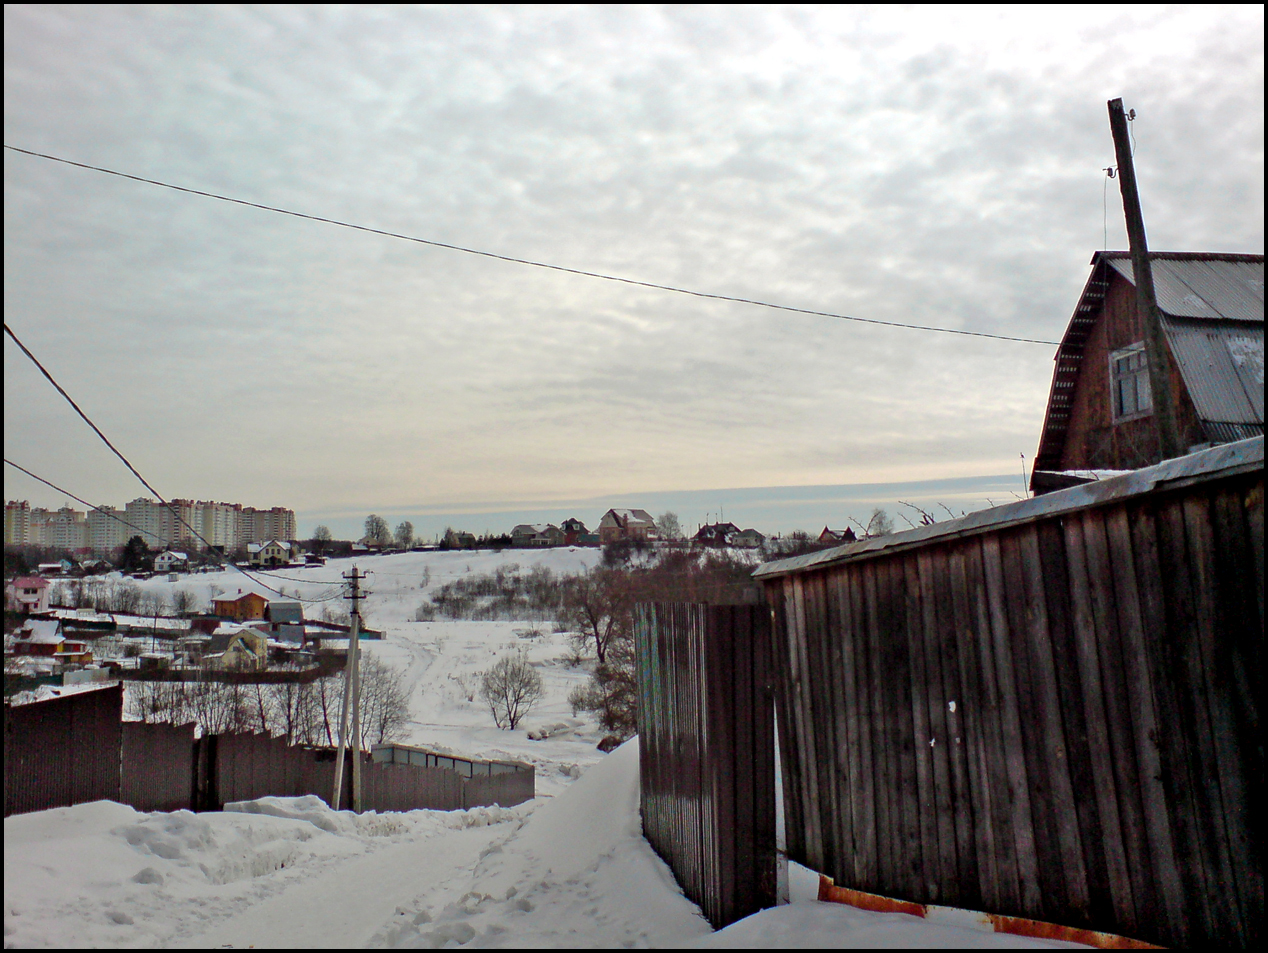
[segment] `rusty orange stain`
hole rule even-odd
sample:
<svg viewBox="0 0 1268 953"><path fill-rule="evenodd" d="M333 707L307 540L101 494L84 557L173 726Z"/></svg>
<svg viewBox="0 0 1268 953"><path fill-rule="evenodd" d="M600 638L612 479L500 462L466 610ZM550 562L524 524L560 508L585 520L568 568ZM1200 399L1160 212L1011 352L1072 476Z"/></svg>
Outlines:
<svg viewBox="0 0 1268 953"><path fill-rule="evenodd" d="M916 903L882 896L835 885L831 878L821 875L818 899L822 901L842 903L866 910L877 912L893 912L904 913L923 918L926 914L926 906Z"/></svg>
<svg viewBox="0 0 1268 953"><path fill-rule="evenodd" d="M991 923L995 932L1078 943L1101 949L1165 949L1153 944L1104 932L1055 924L1025 918L983 913L979 915ZM835 885L832 878L820 874L818 897L819 901L841 903L865 910L877 912L897 912L925 918L929 910L929 906Z"/></svg>

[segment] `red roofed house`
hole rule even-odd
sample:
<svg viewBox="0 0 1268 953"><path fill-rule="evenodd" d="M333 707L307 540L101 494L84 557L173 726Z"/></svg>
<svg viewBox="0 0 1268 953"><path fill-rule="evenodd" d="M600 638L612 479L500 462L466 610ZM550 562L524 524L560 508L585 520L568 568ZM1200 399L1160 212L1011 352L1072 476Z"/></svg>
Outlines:
<svg viewBox="0 0 1268 953"><path fill-rule="evenodd" d="M49 593L50 583L44 578L37 576L23 576L15 579L6 585L6 604L11 611L27 613L47 612L49 608Z"/></svg>

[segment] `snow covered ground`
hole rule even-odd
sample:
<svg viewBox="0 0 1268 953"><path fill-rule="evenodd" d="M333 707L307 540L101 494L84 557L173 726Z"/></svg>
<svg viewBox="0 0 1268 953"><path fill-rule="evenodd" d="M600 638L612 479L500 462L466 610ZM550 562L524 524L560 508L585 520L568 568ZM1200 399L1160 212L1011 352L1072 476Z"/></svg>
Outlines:
<svg viewBox="0 0 1268 953"><path fill-rule="evenodd" d="M601 733L585 716L574 718L565 699L588 671L569 665L567 639L546 624L529 634L526 622L413 622L415 610L430 590L465 572L488 572L509 562L567 572L589 568L599 557L592 551L403 554L359 560L359 568L371 570L368 624L385 630L385 641L364 643L369 652L406 671L413 717L405 741L482 757L511 757L536 763L538 799L511 809L357 815L331 811L317 798L263 798L216 813L143 814L107 801L5 819L5 948L50 947L656 947L694 945L734 947L978 947L1055 945L893 914L875 914L815 901L816 875L794 865L790 879L794 902L714 933L639 833L637 741L605 757L594 747ZM472 690L474 675L510 650L526 652L543 676L547 697L516 732L498 730ZM333 561L324 567L282 572L302 580L275 583L306 598L324 598L352 561ZM147 589L191 588L200 599L250 586L241 575L212 574L143 583ZM567 729L541 742L528 738L528 730L563 725Z"/></svg>

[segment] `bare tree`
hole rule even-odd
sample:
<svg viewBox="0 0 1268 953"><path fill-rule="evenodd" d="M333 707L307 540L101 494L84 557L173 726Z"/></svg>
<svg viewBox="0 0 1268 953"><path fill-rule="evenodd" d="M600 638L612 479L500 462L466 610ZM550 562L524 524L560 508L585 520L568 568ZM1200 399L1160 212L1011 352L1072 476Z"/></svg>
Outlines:
<svg viewBox="0 0 1268 953"><path fill-rule="evenodd" d="M197 599L193 592L187 589L181 588L173 591L171 601L173 610L176 615L181 616L193 613L197 608Z"/></svg>
<svg viewBox="0 0 1268 953"><path fill-rule="evenodd" d="M360 663L360 703L362 744L363 748L399 739L409 721L408 693L405 687L401 672L389 666L374 656L363 656Z"/></svg>
<svg viewBox="0 0 1268 953"><path fill-rule="evenodd" d="M314 530L311 540L311 544L314 552L318 555L322 555L333 538L331 531L326 525L318 525Z"/></svg>
<svg viewBox="0 0 1268 953"><path fill-rule="evenodd" d="M394 534L396 545L400 548L406 550L410 549L414 541L414 528L411 522L407 520L401 522L396 528Z"/></svg>
<svg viewBox="0 0 1268 953"><path fill-rule="evenodd" d="M387 545L393 540L385 518L372 514L365 520L365 538L367 543L376 543L380 545Z"/></svg>
<svg viewBox="0 0 1268 953"><path fill-rule="evenodd" d="M314 682L314 730L317 734L316 743L331 746L335 745L335 725L337 721L342 689L341 679L330 677L323 677Z"/></svg>
<svg viewBox="0 0 1268 953"><path fill-rule="evenodd" d="M480 694L489 706L498 728L514 730L522 719L540 698L543 692L541 677L521 654L520 656L505 656L490 669L482 674Z"/></svg>
<svg viewBox="0 0 1268 953"><path fill-rule="evenodd" d="M667 511L656 518L656 524L660 538L666 540L679 540L684 537L680 525L678 515L671 511Z"/></svg>
<svg viewBox="0 0 1268 953"><path fill-rule="evenodd" d="M615 639L619 638L629 621L629 611L633 596L628 574L615 569L597 568L588 574L569 579L565 590L560 617L563 622L579 633L585 642L593 642L597 659L601 666L606 662L608 648Z"/></svg>
<svg viewBox="0 0 1268 953"><path fill-rule="evenodd" d="M873 537L888 535L893 532L893 523L885 509L878 508L874 510L866 528L866 535Z"/></svg>

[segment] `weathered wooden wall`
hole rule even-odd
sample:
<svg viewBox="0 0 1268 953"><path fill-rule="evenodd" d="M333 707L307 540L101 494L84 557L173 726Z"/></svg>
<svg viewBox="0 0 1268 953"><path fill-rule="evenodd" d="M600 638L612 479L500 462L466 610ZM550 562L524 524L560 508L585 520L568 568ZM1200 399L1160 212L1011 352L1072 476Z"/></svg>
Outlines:
<svg viewBox="0 0 1268 953"><path fill-rule="evenodd" d="M915 546L882 548L766 577L781 685L781 746L790 857L832 876L841 885L927 903L948 904L1099 929L1169 945L1257 943L1263 922L1263 754L1259 708L1264 617L1263 482L1261 441L1259 471L1192 481L990 529L931 537Z"/></svg>
<svg viewBox="0 0 1268 953"><path fill-rule="evenodd" d="M669 865L686 894L717 929L775 903L774 717L770 651L770 608L761 605L640 604L635 612L640 702L640 772L643 831L651 845Z"/></svg>

